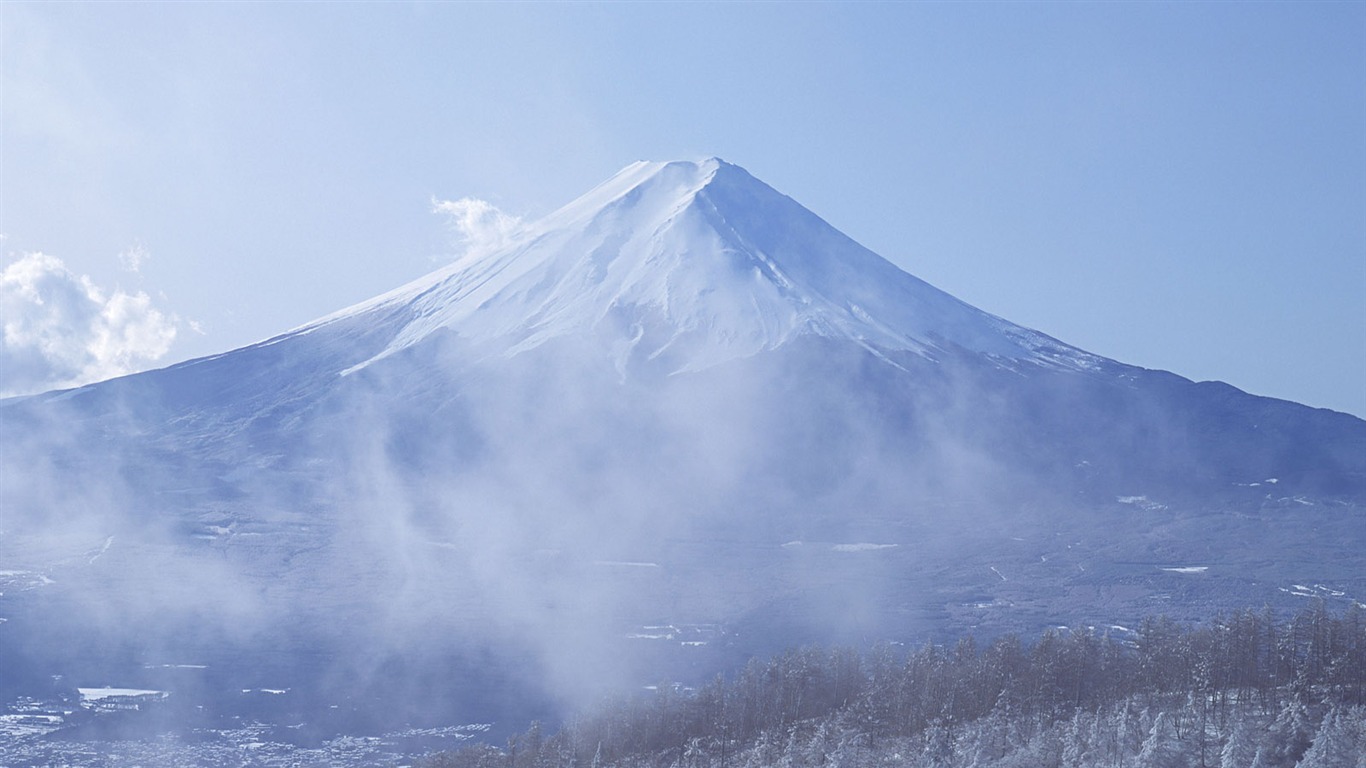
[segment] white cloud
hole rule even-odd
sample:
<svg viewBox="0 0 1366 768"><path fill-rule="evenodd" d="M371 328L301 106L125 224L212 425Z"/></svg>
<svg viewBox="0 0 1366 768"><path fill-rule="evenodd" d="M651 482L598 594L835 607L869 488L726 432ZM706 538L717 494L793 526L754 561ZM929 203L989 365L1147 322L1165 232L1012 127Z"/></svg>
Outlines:
<svg viewBox="0 0 1366 768"><path fill-rule="evenodd" d="M151 254L141 243L130 246L118 255L120 264L124 270L135 273L139 272L143 263L151 258Z"/></svg>
<svg viewBox="0 0 1366 768"><path fill-rule="evenodd" d="M146 292L105 291L86 276L73 274L60 259L43 253L28 253L0 272L0 320L3 324L3 339L0 343L0 397L79 385L142 370L166 355L177 333L178 318L155 308Z"/></svg>
<svg viewBox="0 0 1366 768"><path fill-rule="evenodd" d="M485 252L499 247L508 243L522 223L520 218L506 214L486 201L468 197L453 201L432 199L434 212L446 215L458 235L466 253Z"/></svg>

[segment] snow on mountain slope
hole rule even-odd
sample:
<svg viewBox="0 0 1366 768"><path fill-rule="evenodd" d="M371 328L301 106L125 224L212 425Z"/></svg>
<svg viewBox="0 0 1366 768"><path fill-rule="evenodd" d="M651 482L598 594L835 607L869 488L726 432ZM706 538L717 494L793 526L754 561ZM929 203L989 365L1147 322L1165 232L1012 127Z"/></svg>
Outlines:
<svg viewBox="0 0 1366 768"><path fill-rule="evenodd" d="M715 161L635 164L561 210L415 283L256 345L75 390L0 401L0 582L0 673L0 698L80 677L84 685L163 690L144 667L192 664L211 668L235 714L242 689L307 691L309 725L347 710L406 724L411 712L497 719L487 708L521 680L531 696L594 699L601 690L732 669L748 656L803 642L921 641L943 631L1034 632L1045 625L1130 624L1157 607L1179 618L1207 618L1214 609L1295 602L1309 594L1288 585L1324 585L1344 601L1366 595L1360 552L1366 552L1366 421L1104 360L970 307L893 266L737 167ZM713 626L708 646L662 640L643 626Z"/></svg>
<svg viewBox="0 0 1366 768"><path fill-rule="evenodd" d="M1094 369L1104 360L977 310L895 267L738 167L714 158L698 162L635 163L569 205L522 229L502 248L469 253L454 264L387 294L302 327L283 338L359 323L390 337L381 352L348 369L352 371L413 345L441 328L452 329L486 355L515 355L556 338L592 334L606 342L619 370L645 360L670 372L697 370L778 347L804 334L852 340L872 350L909 350L933 359L943 349L958 348L992 357L1004 365L1016 361L1074 369Z"/></svg>

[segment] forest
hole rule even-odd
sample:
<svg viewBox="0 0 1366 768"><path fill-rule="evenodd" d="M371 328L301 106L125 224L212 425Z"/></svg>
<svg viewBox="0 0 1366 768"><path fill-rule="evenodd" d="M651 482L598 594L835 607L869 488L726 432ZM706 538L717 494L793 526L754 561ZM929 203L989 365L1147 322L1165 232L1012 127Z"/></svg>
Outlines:
<svg viewBox="0 0 1366 768"><path fill-rule="evenodd" d="M1137 629L1056 628L1027 643L1010 634L980 646L970 635L949 646L929 644L914 650L887 643L866 649L806 647L751 661L737 673L694 688L662 684L646 694L609 702L548 734L538 722L500 747L485 743L427 757L423 768L718 768L880 766L955 768L1366 768L1366 608L1355 602L1339 614L1320 601L1292 615L1244 609L1191 627L1160 616L1145 619Z"/></svg>

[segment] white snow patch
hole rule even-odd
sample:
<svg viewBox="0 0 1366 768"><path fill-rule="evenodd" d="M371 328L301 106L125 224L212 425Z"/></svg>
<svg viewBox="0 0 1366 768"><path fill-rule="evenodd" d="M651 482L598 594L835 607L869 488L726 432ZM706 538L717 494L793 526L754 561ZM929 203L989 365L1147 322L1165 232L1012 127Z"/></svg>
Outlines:
<svg viewBox="0 0 1366 768"><path fill-rule="evenodd" d="M108 698L121 697L140 697L155 696L164 698L167 694L163 691L140 689L104 687L105 688L76 688L83 701L96 701Z"/></svg>
<svg viewBox="0 0 1366 768"><path fill-rule="evenodd" d="M1132 505L1148 511L1152 511L1166 509L1167 505L1150 499L1145 495L1133 495L1131 496L1119 496L1115 498L1118 503Z"/></svg>
<svg viewBox="0 0 1366 768"><path fill-rule="evenodd" d="M1280 587L1279 591L1302 597L1346 597L1346 592L1323 584L1316 584L1311 587L1299 584L1292 584L1290 588Z"/></svg>
<svg viewBox="0 0 1366 768"><path fill-rule="evenodd" d="M1208 566L1184 566L1182 567L1164 567L1160 569L1167 572L1186 574L1192 574L1203 573L1208 570Z"/></svg>
<svg viewBox="0 0 1366 768"><path fill-rule="evenodd" d="M108 536L101 549L90 557L88 564L92 564L108 551L114 540L114 536Z"/></svg>
<svg viewBox="0 0 1366 768"><path fill-rule="evenodd" d="M859 543L849 543L847 544L839 544L833 545L831 549L838 552L859 552L880 550L899 547L895 544Z"/></svg>
<svg viewBox="0 0 1366 768"><path fill-rule="evenodd" d="M1009 581L995 566L989 566L990 570L994 572L998 576L1000 577L1002 581Z"/></svg>
<svg viewBox="0 0 1366 768"><path fill-rule="evenodd" d="M26 591L55 583L51 578L39 572L19 570L0 570L0 585L22 591Z"/></svg>

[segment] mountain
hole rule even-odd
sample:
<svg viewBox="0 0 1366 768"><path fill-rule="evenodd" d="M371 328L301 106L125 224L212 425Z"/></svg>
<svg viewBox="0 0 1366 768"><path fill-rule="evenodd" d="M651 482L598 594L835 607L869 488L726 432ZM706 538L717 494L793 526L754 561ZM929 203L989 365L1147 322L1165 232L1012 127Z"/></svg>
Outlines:
<svg viewBox="0 0 1366 768"><path fill-rule="evenodd" d="M564 208L409 285L247 348L90 386L1 402L0 694L13 695L63 679L135 688L177 688L209 718L256 710L237 690L292 690L282 711L321 730L462 716L523 721L527 711L559 712L616 687L705 677L755 654L804 641L921 641L969 630L990 634L1061 624L1121 628L1154 611L1200 620L1223 608L1366 599L1366 421L1105 359L971 307L895 267L735 165L715 160L634 164Z"/></svg>
<svg viewBox="0 0 1366 768"><path fill-rule="evenodd" d="M854 342L867 349L910 350L928 356L948 346L992 356L1087 369L1099 359L977 310L903 272L735 166L713 158L703 162L635 163L570 205L526 229L513 244L491 254L478 252L409 286L300 330L307 333L362 318L367 328L386 326L392 337L377 359L418 343L440 328L450 328L497 354L516 354L559 338L601 333L621 371L631 362L649 364L670 373L698 370L774 349L804 335Z"/></svg>

